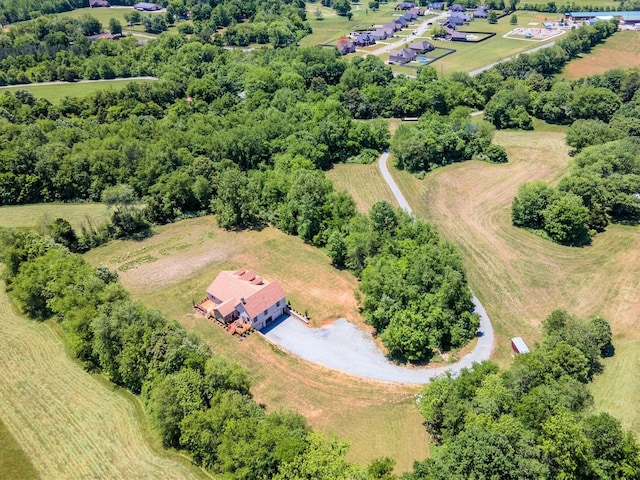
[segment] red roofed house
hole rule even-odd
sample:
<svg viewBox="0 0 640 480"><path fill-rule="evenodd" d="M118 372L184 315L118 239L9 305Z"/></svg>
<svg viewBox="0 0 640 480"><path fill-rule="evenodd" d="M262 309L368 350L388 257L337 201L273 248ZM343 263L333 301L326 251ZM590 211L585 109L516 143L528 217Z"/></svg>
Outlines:
<svg viewBox="0 0 640 480"><path fill-rule="evenodd" d="M207 289L207 298L195 307L198 311L208 318L214 318L227 325L233 323L249 324L258 330L264 328L267 324L276 319L287 311L286 295L280 284L276 281L270 282L258 276L252 271L243 268L235 271L222 271Z"/></svg>

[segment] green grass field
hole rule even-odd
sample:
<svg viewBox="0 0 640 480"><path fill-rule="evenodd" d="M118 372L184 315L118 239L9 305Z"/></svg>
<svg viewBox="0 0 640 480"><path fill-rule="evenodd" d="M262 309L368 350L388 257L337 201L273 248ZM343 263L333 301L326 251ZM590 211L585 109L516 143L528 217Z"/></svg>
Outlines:
<svg viewBox="0 0 640 480"><path fill-rule="evenodd" d="M0 468L3 478L11 479L34 480L40 478L37 472L33 466L30 459L15 439L0 418Z"/></svg>
<svg viewBox="0 0 640 480"><path fill-rule="evenodd" d="M128 26L124 15L133 11L132 7L126 8L111 8L82 8L59 14L59 15L68 16L76 19L88 14L96 18L102 25L105 30L108 29L109 22L112 17L119 20L123 28L123 33L144 33L144 35L155 36L155 35L144 32L144 27L140 25L132 26ZM141 12L142 15L165 15L165 12ZM168 32L177 31L177 24L168 28Z"/></svg>
<svg viewBox="0 0 640 480"><path fill-rule="evenodd" d="M110 216L108 208L105 204L97 203L49 203L47 204L39 204L15 206L6 206L0 207L0 227L9 227L21 229L26 229L43 227L50 223L59 217L66 220L78 231L80 226L88 219L94 226L108 220Z"/></svg>
<svg viewBox="0 0 640 480"><path fill-rule="evenodd" d="M84 97L92 94L100 90L121 90L128 84L132 82L138 83L151 81L153 80L141 80L120 79L114 80L85 81L68 83L59 83L47 85L29 84L4 87L0 87L0 94L5 90L27 90L37 97L42 97L54 104L58 103L65 97Z"/></svg>
<svg viewBox="0 0 640 480"><path fill-rule="evenodd" d="M86 258L94 264L102 263L117 270L124 286L139 300L149 307L157 308L199 334L211 347L214 352L237 360L251 370L254 397L270 410L281 408L293 409L303 414L314 428L334 433L351 443L349 459L364 464L384 455L397 459L399 472L409 470L414 460L423 459L429 454L429 441L413 399L418 388L362 380L333 371L280 352L255 333L241 342L217 325L192 315L192 304L205 296L205 290L220 270L249 266L266 279L278 279L296 311L308 312L313 324L321 325L343 316L363 327L354 293L357 287L357 279L348 272L334 269L325 253L303 243L301 239L286 235L272 227L261 231L227 232L217 228L213 217L202 217L160 227L156 235L142 242L116 241L87 253Z"/></svg>
<svg viewBox="0 0 640 480"><path fill-rule="evenodd" d="M350 164L336 164L331 170L327 172L327 176L333 183L335 188L339 190L346 190L354 197L358 210L363 213L367 213L372 205L377 201L382 200L386 200L393 205L397 207L397 203L391 191L382 178L376 162L368 165ZM366 185L371 188L358 188L362 185Z"/></svg>
<svg viewBox="0 0 640 480"><path fill-rule="evenodd" d="M505 367L512 359L508 338L519 335L532 345L541 338L540 323L554 308L563 308L582 317L601 315L610 320L615 337L616 356L605 361L605 373L596 379L592 389L597 407L617 415L625 424L640 435L640 410L637 402L640 386L637 364L640 353L640 332L637 328L637 319L640 314L640 227L613 225L595 238L591 247L572 248L556 245L527 231L513 227L510 220L510 205L519 185L535 179L543 179L553 184L566 174L570 163L563 128L536 122L534 132L497 131L495 141L506 148L510 162L500 166L474 160L434 170L421 181L405 172L392 172L417 216L433 222L442 234L459 247L472 287L492 319L496 333L495 360ZM357 168L365 172L373 166L354 166L352 170L334 170L335 182L354 192L356 197L383 188L380 177L353 171Z"/></svg>
<svg viewBox="0 0 640 480"><path fill-rule="evenodd" d="M611 69L617 68L626 69L634 67L640 67L640 31L619 31L609 38L603 43L597 46L588 54L584 54L579 58L572 61L567 65L560 76L563 78L574 79L597 74L601 74Z"/></svg>
<svg viewBox="0 0 640 480"><path fill-rule="evenodd" d="M208 477L182 456L162 449L157 439L148 429L139 400L100 377L86 372L68 357L56 324L34 322L16 314L5 292L4 284L0 284L0 404L0 418L4 425L0 432L1 441L13 440L17 444L1 445L2 456L0 477L10 479L35 478L75 479L82 478L138 478L191 479ZM22 461L23 455L29 459L32 465ZM8 463L10 470L3 468Z"/></svg>

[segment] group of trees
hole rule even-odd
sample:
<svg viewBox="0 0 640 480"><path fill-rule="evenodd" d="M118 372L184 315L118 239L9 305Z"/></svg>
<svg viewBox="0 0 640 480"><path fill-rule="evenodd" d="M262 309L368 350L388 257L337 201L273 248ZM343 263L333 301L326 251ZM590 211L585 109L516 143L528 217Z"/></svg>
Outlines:
<svg viewBox="0 0 640 480"><path fill-rule="evenodd" d="M555 189L540 181L528 183L520 187L512 205L512 222L517 226L542 230L547 233L552 240L565 245L583 245L589 242L592 235L604 230L609 222L636 223L640 220L640 139L635 136L590 147L585 149L575 157L574 167L569 175L562 179Z"/></svg>
<svg viewBox="0 0 640 480"><path fill-rule="evenodd" d="M480 321L473 312L471 295L460 259L453 246L443 239L428 224L414 219L401 210L395 210L388 202L380 201L373 205L368 216L357 215L342 229L334 229L329 238L327 248L336 267L346 266L361 278L360 290L365 294L362 304L363 315L380 335L380 339L394 359L414 362L427 361L444 351L461 347L475 336Z"/></svg>
<svg viewBox="0 0 640 480"><path fill-rule="evenodd" d="M402 125L396 130L391 142L391 150L399 168L415 173L426 172L436 167L473 158L482 159L497 163L503 163L507 161L507 156L503 148L491 143L494 127L485 121L473 122L468 118L468 109L462 109L447 116L432 115L432 116L423 115L416 126Z"/></svg>
<svg viewBox="0 0 640 480"><path fill-rule="evenodd" d="M486 362L464 371L456 378L446 376L435 380L418 397L418 406L425 419L425 424L434 441L440 445L429 460L416 463L414 472L406 477L412 480L487 478L513 479L522 478L550 479L567 478L595 479L636 478L640 477L640 448L630 432L623 432L619 421L605 413L594 414L589 411L594 401L586 386L601 369L600 357L612 355L610 324L600 317L585 323L562 311L555 311L543 322L544 336L539 346L529 354L517 356L511 367L501 372L495 364Z"/></svg>
<svg viewBox="0 0 640 480"><path fill-rule="evenodd" d="M161 313L147 309L133 302L118 282L117 274L102 266L95 268L48 237L6 229L0 231L0 262L4 264L3 278L11 295L28 315L38 320L54 319L61 325L72 353L88 370L101 372L113 382L141 395L150 424L158 433L164 445L190 452L195 463L228 479L310 479L325 478L370 480L384 477L393 467L393 463L375 461L368 470L345 461L347 444L311 431L303 417L296 413L281 411L267 414L252 398L248 372L237 364L215 355L195 334L188 334L178 323L168 321Z"/></svg>

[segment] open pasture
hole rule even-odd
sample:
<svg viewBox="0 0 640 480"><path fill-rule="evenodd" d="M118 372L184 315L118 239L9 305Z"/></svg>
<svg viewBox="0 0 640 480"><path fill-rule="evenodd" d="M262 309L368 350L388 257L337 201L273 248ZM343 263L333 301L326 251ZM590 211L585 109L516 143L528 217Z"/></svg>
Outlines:
<svg viewBox="0 0 640 480"><path fill-rule="evenodd" d="M380 200L386 200L397 208L397 203L391 191L383 179L377 165L377 162L368 165L352 164L336 164L331 170L327 172L327 177L333 182L334 186L337 190L347 190L354 198L359 212L366 214L374 203Z"/></svg>
<svg viewBox="0 0 640 480"><path fill-rule="evenodd" d="M286 408L296 410L305 416L313 427L323 431L332 432L352 443L348 459L365 464L377 457L389 456L397 460L399 472L409 470L414 460L423 459L428 455L428 438L412 397L419 390L413 386L393 385L357 379L283 353L256 333L240 341L215 324L192 315L192 304L203 298L207 287L220 270L250 267L267 279L280 281L295 310L309 313L312 324L319 325L344 317L363 327L354 294L357 287L357 279L347 272L334 269L324 253L303 243L299 238L286 235L271 227L260 231L226 232L217 227L211 216L177 222L159 228L156 235L141 242L116 241L87 253L86 258L94 264L102 263L117 270L124 285L141 303L164 312L172 319L178 320L188 329L196 332L209 343L214 352L236 360L251 370L254 396L269 409Z"/></svg>
<svg viewBox="0 0 640 480"><path fill-rule="evenodd" d="M580 58L574 60L569 62L560 76L567 79L575 79L587 76L604 73L608 70L617 68L626 69L634 67L640 68L640 31L631 31L627 30L617 32L603 43L597 46L588 54L582 54Z"/></svg>
<svg viewBox="0 0 640 480"><path fill-rule="evenodd" d="M69 222L76 231L79 231L81 225L88 220L94 225L102 223L106 221L110 218L110 213L108 208L104 203L49 203L0 207L0 227L7 227L21 229L30 229L43 227L52 222L57 218L63 218Z"/></svg>
<svg viewBox="0 0 640 480"><path fill-rule="evenodd" d="M0 87L0 94L5 90L25 90L31 93L35 96L44 98L53 104L58 104L64 97L85 97L102 90L113 90L117 91L122 89L131 82L147 82L151 79L115 79L113 80L103 80L53 83L44 85L36 84L28 84Z"/></svg>
<svg viewBox="0 0 640 480"><path fill-rule="evenodd" d="M584 248L563 247L511 225L510 213L511 202L521 184L538 178L554 184L567 173L570 163L563 128L535 122L536 132L498 131L494 140L508 151L509 163L502 165L471 161L440 168L428 174L422 181L405 172L393 170L393 174L417 216L435 224L440 232L459 247L473 290L481 300L493 322L496 335L495 360L503 366L509 364L512 357L508 339L522 335L531 346L541 337L540 322L554 309L561 308L585 318L601 315L611 322L617 351L614 357L605 361L605 374L597 378L592 387L597 408L616 414L625 424L640 435L640 412L636 405L640 387L637 360L640 356L640 333L637 328L637 320L640 316L640 227L610 225L605 232L597 235L592 245ZM359 176L360 182L351 182L341 176L347 170L335 170L336 182L358 195L380 188L381 178L349 171L348 177ZM367 166L356 166L364 172L372 166Z"/></svg>
<svg viewBox="0 0 640 480"><path fill-rule="evenodd" d="M4 283L0 285L0 413L4 427L0 429L0 440L14 439L17 444L12 446L14 463L19 460L20 451L32 462L13 466L13 470L4 469L5 458L1 461L3 478L38 478L72 479L143 478L176 479L208 478L205 474L192 466L186 458L162 449L147 427L141 405L133 396L115 387L101 377L90 375L68 357L63 343L56 331L58 325L37 323L15 313L4 289ZM11 447L4 445L0 451L5 454Z"/></svg>

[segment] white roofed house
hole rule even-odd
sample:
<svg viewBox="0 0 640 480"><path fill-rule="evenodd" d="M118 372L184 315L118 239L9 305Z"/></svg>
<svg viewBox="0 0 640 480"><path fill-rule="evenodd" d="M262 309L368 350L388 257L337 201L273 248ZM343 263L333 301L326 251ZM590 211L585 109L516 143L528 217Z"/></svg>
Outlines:
<svg viewBox="0 0 640 480"><path fill-rule="evenodd" d="M285 293L278 281L268 281L259 276L255 272L243 268L235 271L221 271L207 289L207 298L195 306L197 312L208 318L213 318L228 326L228 331L242 333L250 327L261 330L268 324L288 311Z"/></svg>

